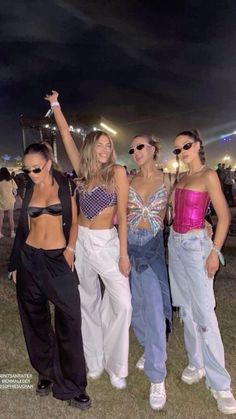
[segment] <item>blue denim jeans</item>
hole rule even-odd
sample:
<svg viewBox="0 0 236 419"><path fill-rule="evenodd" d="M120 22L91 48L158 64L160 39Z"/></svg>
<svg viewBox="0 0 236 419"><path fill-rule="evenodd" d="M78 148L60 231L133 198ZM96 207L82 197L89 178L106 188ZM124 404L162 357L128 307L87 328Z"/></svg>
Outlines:
<svg viewBox="0 0 236 419"><path fill-rule="evenodd" d="M163 303L160 285L157 275L150 266L142 273L138 273L132 265L130 277L131 281L132 308L133 306L132 319L132 324L134 332L140 344L144 349L145 358L144 371L151 382L158 383L164 381L166 374L166 367L165 363L167 358L166 351L166 327L165 318L163 310ZM141 229L130 229L128 235L128 244L143 245L153 238L152 231ZM162 233L159 240L163 240ZM166 269L164 262L163 263L163 269Z"/></svg>
<svg viewBox="0 0 236 419"><path fill-rule="evenodd" d="M191 231L184 234L177 233L171 228L168 246L169 248L169 274L173 306L180 306L180 312L184 325L184 335L185 345L190 365L199 368L205 367L206 373L206 382L207 386L215 390L229 390L231 381L230 377L225 368L224 349L221 337L215 312L215 300L213 286L213 278L208 278L207 272L205 266L206 260L212 248L212 243L205 230Z"/></svg>

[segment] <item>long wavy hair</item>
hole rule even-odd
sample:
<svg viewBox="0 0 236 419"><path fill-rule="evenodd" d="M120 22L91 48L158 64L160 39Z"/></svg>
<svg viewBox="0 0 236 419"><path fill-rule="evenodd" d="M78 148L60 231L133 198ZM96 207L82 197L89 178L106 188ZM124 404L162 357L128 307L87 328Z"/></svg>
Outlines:
<svg viewBox="0 0 236 419"><path fill-rule="evenodd" d="M78 181L83 183L87 187L91 180L97 177L101 182L103 184L109 187L114 184L114 166L116 158L113 142L109 135L107 133L100 130L95 130L97 131L92 131L87 134L83 143L80 153L80 166L78 174ZM106 136L109 140L111 145L111 152L107 162L103 164L99 167L99 162L96 155L95 146L97 142L102 135Z"/></svg>

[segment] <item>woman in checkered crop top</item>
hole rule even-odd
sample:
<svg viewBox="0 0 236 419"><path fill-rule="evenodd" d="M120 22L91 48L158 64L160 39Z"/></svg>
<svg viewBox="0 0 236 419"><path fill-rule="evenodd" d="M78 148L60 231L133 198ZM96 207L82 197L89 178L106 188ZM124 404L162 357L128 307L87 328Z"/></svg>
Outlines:
<svg viewBox="0 0 236 419"><path fill-rule="evenodd" d="M130 269L129 259L127 251L127 224L126 220L128 193L128 181L124 167L115 164L115 153L112 139L104 131L91 131L86 135L81 150L79 151L72 137L67 123L58 102L58 94L55 90L44 98L49 101L67 153L73 167L78 177L78 185L77 190L80 209L78 220L78 235L75 253L76 257L75 264L80 280L81 308L82 312L82 329L85 357L88 369L88 377L95 379L100 377L104 369L109 375L111 384L118 389L126 387L126 377L128 373L129 328L131 319L131 300L128 277ZM105 286L104 294L102 299L98 274ZM116 212L118 220L118 233L113 224L113 219Z"/></svg>

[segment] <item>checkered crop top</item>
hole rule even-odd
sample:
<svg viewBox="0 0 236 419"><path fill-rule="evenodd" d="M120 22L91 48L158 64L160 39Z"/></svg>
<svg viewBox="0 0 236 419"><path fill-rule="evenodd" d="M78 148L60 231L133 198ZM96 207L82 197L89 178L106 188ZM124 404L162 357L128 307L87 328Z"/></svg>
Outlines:
<svg viewBox="0 0 236 419"><path fill-rule="evenodd" d="M78 200L79 208L82 213L87 219L91 220L100 214L104 210L109 207L115 206L117 203L117 195L115 191L108 191L104 185L96 186L90 191L86 190L83 184L80 184L77 189L78 193Z"/></svg>

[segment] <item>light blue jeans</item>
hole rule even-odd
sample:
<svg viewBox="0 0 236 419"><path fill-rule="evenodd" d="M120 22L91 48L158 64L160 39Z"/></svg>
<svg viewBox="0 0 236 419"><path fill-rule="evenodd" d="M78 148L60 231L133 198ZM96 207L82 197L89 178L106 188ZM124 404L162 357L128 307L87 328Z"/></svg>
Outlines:
<svg viewBox="0 0 236 419"><path fill-rule="evenodd" d="M142 273L138 273L132 265L130 277L131 281L132 308L133 306L132 319L132 326L135 334L140 344L144 349L145 360L144 371L151 382L158 383L164 381L166 374L166 361L167 357L166 352L166 327L165 318L163 310L163 303L160 284L157 276L150 266ZM128 243L142 246L154 237L150 230L138 229L134 230L130 229L128 235ZM165 264L162 269L166 269ZM163 240L162 234L160 240Z"/></svg>
<svg viewBox="0 0 236 419"><path fill-rule="evenodd" d="M212 242L204 230L200 230L183 234L177 233L171 228L168 246L169 248L169 274L173 306L180 307L180 311L181 317L184 323L184 335L185 345L190 365L199 368L205 368L206 374L206 385L215 390L230 390L231 379L225 368L224 349L221 337L215 312L215 300L213 286L213 279L208 277L205 266L206 260L212 248Z"/></svg>

